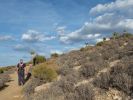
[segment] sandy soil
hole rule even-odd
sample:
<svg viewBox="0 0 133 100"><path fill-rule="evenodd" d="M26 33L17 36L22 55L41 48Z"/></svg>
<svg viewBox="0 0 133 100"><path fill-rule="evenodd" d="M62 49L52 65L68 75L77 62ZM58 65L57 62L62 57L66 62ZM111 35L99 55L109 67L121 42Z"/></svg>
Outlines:
<svg viewBox="0 0 133 100"><path fill-rule="evenodd" d="M18 86L18 84L17 79L18 81L17 77L17 73L15 72L11 74L10 73L11 81L7 83L6 82L6 87L0 91L0 100L24 100L22 99L23 97L22 93L21 95L22 87L23 86Z"/></svg>

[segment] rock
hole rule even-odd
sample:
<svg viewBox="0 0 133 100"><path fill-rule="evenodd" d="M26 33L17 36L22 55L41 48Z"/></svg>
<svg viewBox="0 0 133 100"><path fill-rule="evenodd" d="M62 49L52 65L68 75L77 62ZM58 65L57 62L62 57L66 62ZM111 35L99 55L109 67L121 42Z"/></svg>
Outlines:
<svg viewBox="0 0 133 100"><path fill-rule="evenodd" d="M4 83L2 79L0 79L0 89L4 87Z"/></svg>
<svg viewBox="0 0 133 100"><path fill-rule="evenodd" d="M49 88L51 86L52 82L51 83L47 83L36 87L34 91L37 92L42 91L40 90L45 90Z"/></svg>

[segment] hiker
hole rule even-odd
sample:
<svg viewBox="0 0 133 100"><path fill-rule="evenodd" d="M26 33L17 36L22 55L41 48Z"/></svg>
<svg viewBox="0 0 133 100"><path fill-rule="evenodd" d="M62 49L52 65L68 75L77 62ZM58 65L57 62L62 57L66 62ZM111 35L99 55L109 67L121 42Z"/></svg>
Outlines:
<svg viewBox="0 0 133 100"><path fill-rule="evenodd" d="M20 59L20 61L17 65L17 69L18 77L18 85L21 86L19 85L24 85L25 81L24 79L25 77L25 69L26 65L23 61L23 59Z"/></svg>
<svg viewBox="0 0 133 100"><path fill-rule="evenodd" d="M31 64L29 64L29 68L27 69L26 70L26 77L25 82L29 80L32 74L32 69L33 65Z"/></svg>
<svg viewBox="0 0 133 100"><path fill-rule="evenodd" d="M35 52L32 56L33 64L34 67L36 64L36 56L37 56Z"/></svg>
<svg viewBox="0 0 133 100"><path fill-rule="evenodd" d="M34 57L33 60L33 64L35 67L36 63L36 57Z"/></svg>

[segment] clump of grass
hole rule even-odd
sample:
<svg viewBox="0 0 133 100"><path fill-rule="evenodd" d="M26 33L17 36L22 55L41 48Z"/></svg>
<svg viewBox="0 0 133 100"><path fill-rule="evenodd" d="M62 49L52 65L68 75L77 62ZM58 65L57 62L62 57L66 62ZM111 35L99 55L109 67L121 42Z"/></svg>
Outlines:
<svg viewBox="0 0 133 100"><path fill-rule="evenodd" d="M57 78L57 74L55 70L51 68L47 67L42 64L40 64L36 66L35 67L33 70L33 76L40 79L45 81L48 82L49 82Z"/></svg>

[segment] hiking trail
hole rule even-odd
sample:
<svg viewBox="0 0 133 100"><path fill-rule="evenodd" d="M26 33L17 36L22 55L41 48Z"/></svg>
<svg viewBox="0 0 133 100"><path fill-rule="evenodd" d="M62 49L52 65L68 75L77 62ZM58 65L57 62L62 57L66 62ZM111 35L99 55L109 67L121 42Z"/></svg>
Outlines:
<svg viewBox="0 0 133 100"><path fill-rule="evenodd" d="M13 72L15 73L10 74L11 79L12 80L6 83L6 87L1 90L0 93L0 100L24 100L22 99L23 97L23 96L21 92L22 90L22 86L18 86L18 83L17 72Z"/></svg>

